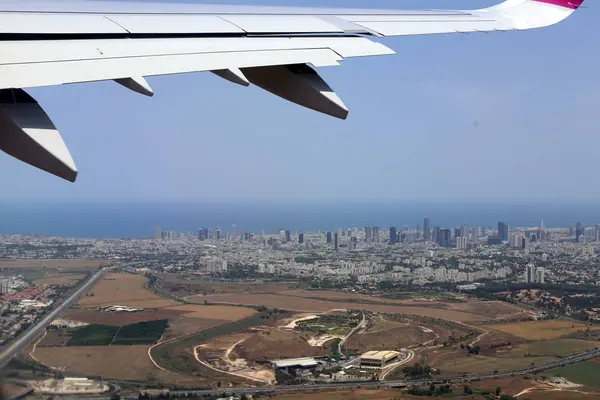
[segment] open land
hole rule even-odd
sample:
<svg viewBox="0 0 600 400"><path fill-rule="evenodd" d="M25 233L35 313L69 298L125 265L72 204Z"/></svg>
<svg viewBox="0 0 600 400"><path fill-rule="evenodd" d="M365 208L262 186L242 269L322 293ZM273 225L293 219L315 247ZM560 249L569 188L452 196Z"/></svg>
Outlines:
<svg viewBox="0 0 600 400"><path fill-rule="evenodd" d="M562 320L549 320L545 321L537 321L501 324L496 324L488 328L500 331L529 340L542 340L558 338L576 332L582 332L587 330L586 324L577 322ZM600 327L596 326L589 329L594 330L600 330Z"/></svg>
<svg viewBox="0 0 600 400"><path fill-rule="evenodd" d="M83 307L95 307L109 305L121 305L133 307L156 308L160 308L177 304L176 302L159 297L147 288L146 280L143 276L123 273L110 273L92 287L88 293L81 297L77 305Z"/></svg>
<svg viewBox="0 0 600 400"><path fill-rule="evenodd" d="M596 347L595 343L587 341L568 339L554 339L552 340L521 344L504 349L502 353L491 355L483 351L479 355L473 354L456 346L452 349L437 349L429 353L429 361L432 367L440 369L443 376L491 372L496 370L501 371L511 371L525 368L533 364L539 364L554 360L558 358L577 353Z"/></svg>
<svg viewBox="0 0 600 400"><path fill-rule="evenodd" d="M480 315L472 314L459 311L426 307L385 305L379 304L365 304L357 302L348 303L320 300L308 298L295 298L291 301L289 296L268 294L264 295L260 294L232 294L228 295L193 297L186 299L189 301L196 301L200 302L206 300L213 303L228 304L253 305L257 306L262 305L271 308L286 309L291 311L304 312L326 312L335 309L362 310L369 310L375 312L394 314L398 313L411 314L462 321L469 321L487 319Z"/></svg>
<svg viewBox="0 0 600 400"><path fill-rule="evenodd" d="M56 285L68 285L73 286L87 275L81 274L55 274L42 278L34 280L32 284L39 285L47 285L51 286Z"/></svg>
<svg viewBox="0 0 600 400"><path fill-rule="evenodd" d="M588 361L557 368L544 372L545 375L550 376L556 376L563 377L572 382L594 388L600 389L600 364ZM600 399L600 392L598 395Z"/></svg>

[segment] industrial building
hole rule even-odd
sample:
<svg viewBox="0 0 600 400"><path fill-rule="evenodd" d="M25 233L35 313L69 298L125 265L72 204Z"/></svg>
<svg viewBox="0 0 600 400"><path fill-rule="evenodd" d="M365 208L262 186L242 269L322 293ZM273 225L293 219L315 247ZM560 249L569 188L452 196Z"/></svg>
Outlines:
<svg viewBox="0 0 600 400"><path fill-rule="evenodd" d="M382 368L391 363L397 360L401 355L401 353L396 351L370 351L363 354L360 358L360 366L363 367L378 368Z"/></svg>
<svg viewBox="0 0 600 400"><path fill-rule="evenodd" d="M307 369L314 368L318 366L318 362L313 358L309 357L304 357L306 358L301 358L280 360L272 361L271 363L274 369Z"/></svg>

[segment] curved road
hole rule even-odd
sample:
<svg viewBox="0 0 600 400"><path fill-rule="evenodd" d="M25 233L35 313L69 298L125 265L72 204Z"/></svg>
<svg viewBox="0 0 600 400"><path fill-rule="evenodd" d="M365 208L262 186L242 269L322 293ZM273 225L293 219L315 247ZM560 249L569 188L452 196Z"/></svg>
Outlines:
<svg viewBox="0 0 600 400"><path fill-rule="evenodd" d="M37 322L16 339L13 343L0 354L0 368L4 368L8 362L28 345L37 338L42 331L63 311L74 303L81 295L92 287L104 274L107 268L101 269L92 276L65 301Z"/></svg>

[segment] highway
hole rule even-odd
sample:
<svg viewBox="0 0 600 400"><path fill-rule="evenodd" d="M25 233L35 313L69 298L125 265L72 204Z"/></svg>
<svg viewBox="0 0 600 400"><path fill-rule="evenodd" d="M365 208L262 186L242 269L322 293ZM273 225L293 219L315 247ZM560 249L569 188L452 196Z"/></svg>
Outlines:
<svg viewBox="0 0 600 400"><path fill-rule="evenodd" d="M600 349L595 349L591 351L566 357L546 363L541 364L517 371L491 373L476 375L470 375L431 379L396 381L375 381L355 382L328 384L313 384L265 387L225 388L213 390L170 391L171 398L177 398L185 395L190 396L231 395L252 394L267 394L271 393L276 394L297 392L301 393L332 390L360 388L401 388L414 385L424 386L428 386L432 384L444 384L463 383L484 380L514 376L522 376L551 369L557 367L589 360L600 357ZM123 399L138 399L137 394L131 397L122 396Z"/></svg>
<svg viewBox="0 0 600 400"><path fill-rule="evenodd" d="M60 313L73 304L81 295L92 287L103 275L106 269L104 268L97 272L82 285L66 300L63 303L56 307L22 334L7 348L0 354L0 368L4 368L9 361L39 336L39 335L52 321L58 317Z"/></svg>

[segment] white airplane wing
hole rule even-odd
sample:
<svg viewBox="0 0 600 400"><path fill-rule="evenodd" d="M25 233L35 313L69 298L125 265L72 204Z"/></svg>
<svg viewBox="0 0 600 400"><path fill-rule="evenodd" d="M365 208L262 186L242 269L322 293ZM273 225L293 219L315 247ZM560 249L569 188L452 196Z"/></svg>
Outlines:
<svg viewBox="0 0 600 400"><path fill-rule="evenodd" d="M582 4L584 0L508 0L498 5L484 9L467 11L441 10L403 10L332 9L263 7L184 4L94 2L15 1L0 1L0 149L27 163L70 181L75 181L78 171L58 131L39 104L22 89L33 87L110 80L139 93L152 96L154 92L143 77L149 76L206 71L210 71L227 80L245 86L253 84L297 104L343 119L348 116L348 109L337 95L321 78L313 67L332 66L347 58L393 54L393 50L373 40L379 37L390 36L523 30L553 25L565 19Z"/></svg>

